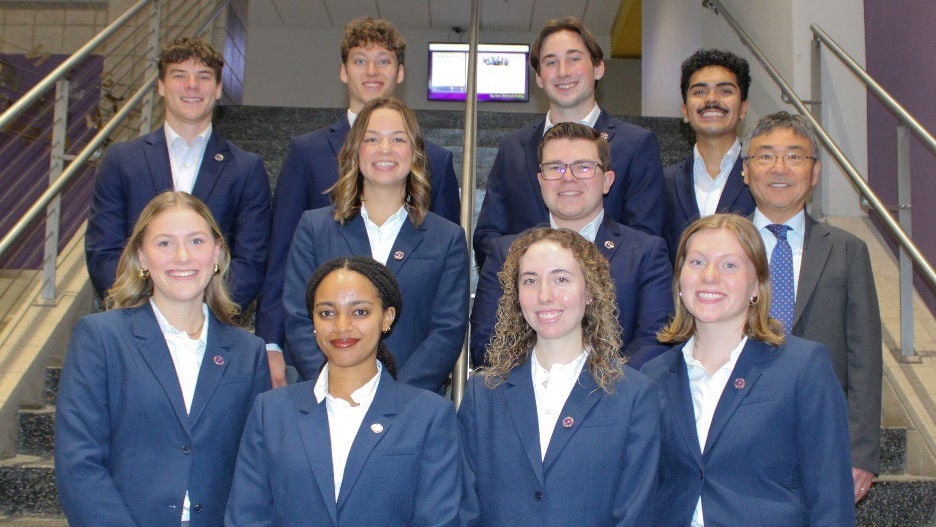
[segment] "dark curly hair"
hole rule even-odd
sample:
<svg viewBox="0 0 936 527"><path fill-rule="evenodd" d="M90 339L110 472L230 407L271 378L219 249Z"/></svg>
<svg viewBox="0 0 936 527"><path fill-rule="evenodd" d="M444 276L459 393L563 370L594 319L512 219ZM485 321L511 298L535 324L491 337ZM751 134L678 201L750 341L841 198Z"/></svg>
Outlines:
<svg viewBox="0 0 936 527"><path fill-rule="evenodd" d="M403 306L402 294L398 284L393 274L386 266L367 256L348 256L335 258L326 262L317 268L308 281L305 299L310 318L314 321L314 299L316 291L323 280L334 271L341 270L348 270L364 276L376 289L384 310L393 307L396 314L388 330L382 333L378 343L377 358L395 379L397 375L397 369L394 357L383 341L391 335L401 315Z"/></svg>
<svg viewBox="0 0 936 527"><path fill-rule="evenodd" d="M394 27L391 23L385 20L364 16L352 20L346 24L340 48L342 64L347 63L349 53L352 47L367 47L374 44L384 47L395 54L399 66L404 66L406 45L405 40Z"/></svg>
<svg viewBox="0 0 936 527"><path fill-rule="evenodd" d="M220 84L224 62L223 56L205 41L197 38L181 37L171 42L168 46L161 51L158 61L158 71L159 79L165 80L166 68L169 64L177 64L193 60L204 64L214 71L216 80Z"/></svg>
<svg viewBox="0 0 936 527"><path fill-rule="evenodd" d="M681 77L680 86L683 102L686 102L691 77L696 71L709 66L719 66L725 68L734 75L739 88L742 102L747 100L751 79L747 60L728 51L713 49L700 49L684 61L681 66Z"/></svg>

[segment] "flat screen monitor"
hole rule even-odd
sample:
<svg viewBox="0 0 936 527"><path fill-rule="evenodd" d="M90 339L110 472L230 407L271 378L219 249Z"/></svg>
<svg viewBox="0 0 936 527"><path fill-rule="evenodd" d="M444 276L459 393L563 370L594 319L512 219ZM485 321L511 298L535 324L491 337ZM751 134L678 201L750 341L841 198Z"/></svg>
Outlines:
<svg viewBox="0 0 936 527"><path fill-rule="evenodd" d="M478 44L477 84L477 101L529 101L528 65L529 45L521 44ZM458 43L429 43L429 51L428 100L465 100L467 89L469 45Z"/></svg>

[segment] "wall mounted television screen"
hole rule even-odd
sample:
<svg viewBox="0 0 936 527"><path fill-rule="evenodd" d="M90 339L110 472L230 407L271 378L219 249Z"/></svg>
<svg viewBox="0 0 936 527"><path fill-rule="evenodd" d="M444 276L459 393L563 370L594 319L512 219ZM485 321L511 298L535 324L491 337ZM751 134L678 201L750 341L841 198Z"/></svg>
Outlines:
<svg viewBox="0 0 936 527"><path fill-rule="evenodd" d="M477 101L508 101L513 102L529 100L529 87L528 64L529 45L521 44L478 44L477 84ZM429 51L428 100L465 100L467 91L469 45L458 43L429 43Z"/></svg>

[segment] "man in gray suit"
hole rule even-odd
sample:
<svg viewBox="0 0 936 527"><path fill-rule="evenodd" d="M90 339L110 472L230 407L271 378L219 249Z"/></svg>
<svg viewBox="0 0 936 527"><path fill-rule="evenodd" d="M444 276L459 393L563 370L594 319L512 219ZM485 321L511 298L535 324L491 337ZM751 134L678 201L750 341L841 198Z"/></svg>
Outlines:
<svg viewBox="0 0 936 527"><path fill-rule="evenodd" d="M828 347L837 377L846 393L848 410L855 502L866 495L879 468L882 365L881 357L882 347L880 314L868 250L864 242L848 232L816 221L805 213L805 205L819 179L821 167L818 142L814 130L805 118L783 111L763 117L744 139L744 180L749 186L756 204L753 220L764 240L770 262L774 296L771 315L783 321L788 333L819 342Z"/></svg>

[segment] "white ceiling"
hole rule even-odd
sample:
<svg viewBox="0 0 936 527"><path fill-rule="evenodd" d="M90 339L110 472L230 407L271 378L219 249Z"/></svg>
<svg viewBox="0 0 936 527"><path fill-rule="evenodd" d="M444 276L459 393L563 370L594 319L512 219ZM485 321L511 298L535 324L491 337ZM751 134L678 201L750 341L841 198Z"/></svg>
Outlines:
<svg viewBox="0 0 936 527"><path fill-rule="evenodd" d="M450 30L455 26L466 29L470 22L470 0L249 0L250 24L261 27L342 28L346 22L356 17L368 15L389 20L399 29ZM485 31L524 32L535 32L550 18L569 15L578 16L595 35L609 35L621 0L481 0L481 29Z"/></svg>

